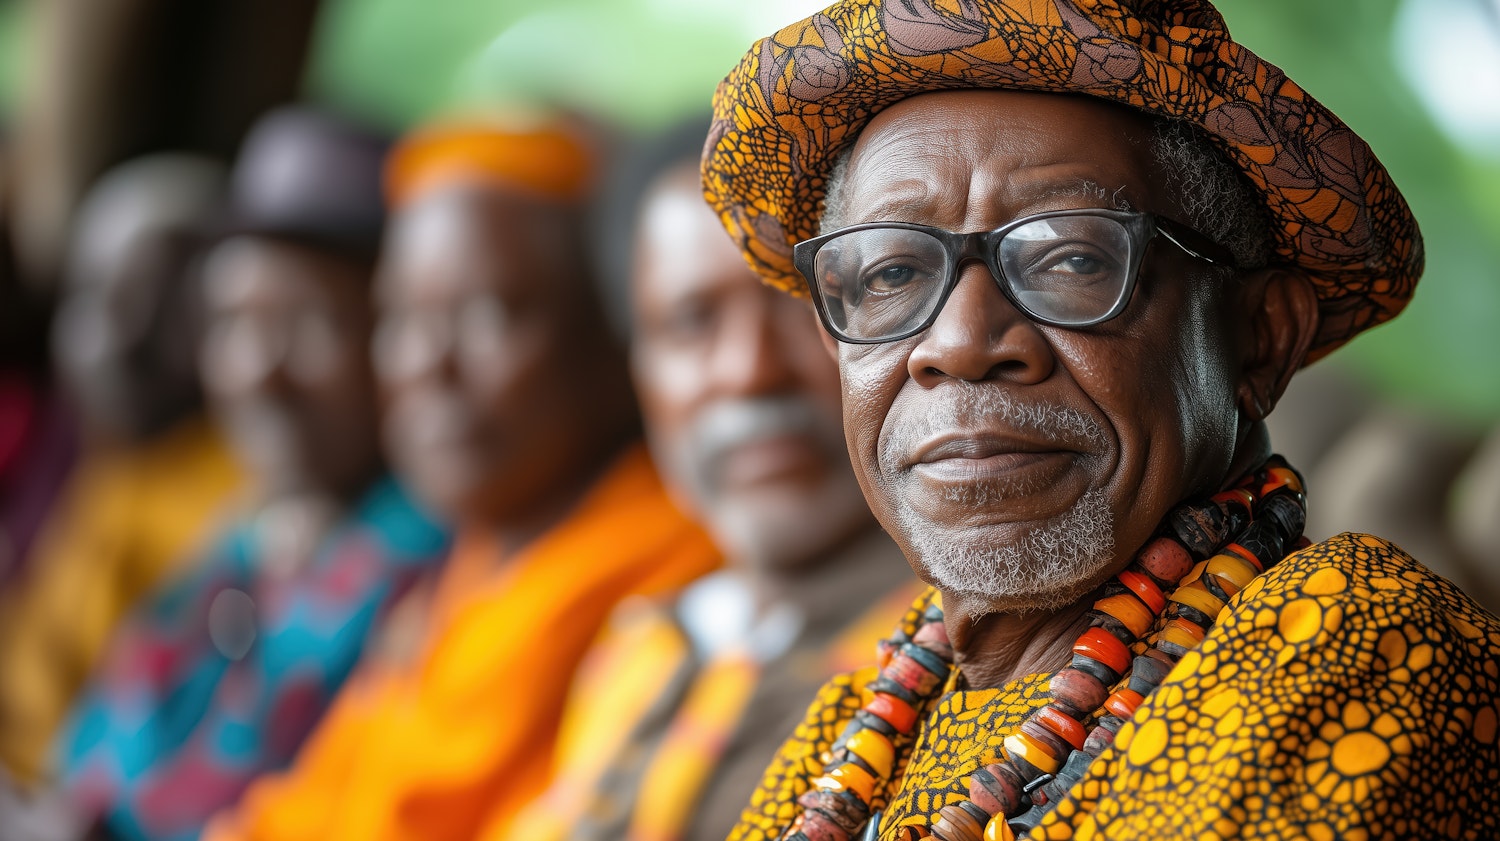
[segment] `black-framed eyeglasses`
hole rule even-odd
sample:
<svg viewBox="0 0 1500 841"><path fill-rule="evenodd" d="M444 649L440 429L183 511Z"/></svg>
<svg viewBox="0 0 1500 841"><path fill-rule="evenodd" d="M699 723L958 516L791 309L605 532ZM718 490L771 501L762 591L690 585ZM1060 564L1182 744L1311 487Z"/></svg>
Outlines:
<svg viewBox="0 0 1500 841"><path fill-rule="evenodd" d="M1185 225L1152 213L1094 209L1078 209L1035 214L987 232L956 233L932 226L897 222L879 222L855 225L795 244L793 262L807 281L822 322L832 335L844 342L870 344L904 339L929 328L959 280L960 268L972 260L983 261L1008 299L1030 318L1043 324L1073 328L1096 325L1119 315L1130 300L1146 247L1158 233L1189 255L1216 265L1236 265L1226 249Z"/></svg>

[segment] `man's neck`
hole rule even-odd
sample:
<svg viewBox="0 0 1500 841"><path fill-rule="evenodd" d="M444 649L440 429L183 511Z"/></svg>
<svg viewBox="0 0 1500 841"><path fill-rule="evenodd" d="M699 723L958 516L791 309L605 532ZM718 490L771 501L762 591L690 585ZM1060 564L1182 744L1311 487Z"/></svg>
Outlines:
<svg viewBox="0 0 1500 841"><path fill-rule="evenodd" d="M757 614L764 614L779 607L791 606L807 619L810 625L841 627L853 618L843 606L851 606L851 610L864 609L907 582L914 582L914 576L894 542L871 520L870 524L812 559L799 564L741 566L756 598Z"/></svg>
<svg viewBox="0 0 1500 841"><path fill-rule="evenodd" d="M578 471L568 479L555 482L546 492L533 496L524 508L511 512L502 520L491 523L489 530L505 558L513 558L525 551L529 546L562 523L635 441L633 436L622 434L614 447L594 458L586 470Z"/></svg>
<svg viewBox="0 0 1500 841"><path fill-rule="evenodd" d="M998 688L1027 675L1052 672L1069 662L1072 642L1088 627L1088 611L1093 599L1087 598L1055 611L1039 611L1027 613L992 613L975 618L955 606L945 593L946 628L955 652L955 662L960 668L966 686L971 689Z"/></svg>

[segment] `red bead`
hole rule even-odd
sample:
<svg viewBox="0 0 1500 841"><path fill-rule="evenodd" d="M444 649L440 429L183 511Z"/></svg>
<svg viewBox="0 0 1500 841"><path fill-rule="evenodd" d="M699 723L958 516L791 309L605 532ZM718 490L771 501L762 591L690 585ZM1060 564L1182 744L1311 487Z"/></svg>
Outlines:
<svg viewBox="0 0 1500 841"><path fill-rule="evenodd" d="M854 834L869 816L869 807L850 793L814 789L806 792L798 799L798 803L809 810L817 810L847 833Z"/></svg>
<svg viewBox="0 0 1500 841"><path fill-rule="evenodd" d="M995 763L978 770L971 775L969 787L970 799L978 806L991 814L1017 814L1021 808L1023 793L1023 785L1013 771L1002 764Z"/></svg>
<svg viewBox="0 0 1500 841"><path fill-rule="evenodd" d="M1128 671L1131 660L1131 655L1127 647L1118 639L1101 628L1089 628L1078 638L1073 647L1073 652L1098 660L1118 675Z"/></svg>
<svg viewBox="0 0 1500 841"><path fill-rule="evenodd" d="M849 841L851 834L845 831L840 827L828 816L819 811L808 810L804 811L800 832L811 841Z"/></svg>
<svg viewBox="0 0 1500 841"><path fill-rule="evenodd" d="M984 828L966 811L959 806L950 804L939 809L938 818L932 826L932 837L945 841L983 841L982 837Z"/></svg>
<svg viewBox="0 0 1500 841"><path fill-rule="evenodd" d="M1066 740L1039 722L1034 716L1023 721L1019 728L1020 732L1030 737L1034 741L1041 744L1046 753L1064 761L1076 746L1071 744Z"/></svg>
<svg viewBox="0 0 1500 841"><path fill-rule="evenodd" d="M931 644L937 643L951 650L951 643L946 632L945 624L941 622L931 622L923 625L916 633L913 638L913 642L933 650Z"/></svg>
<svg viewBox="0 0 1500 841"><path fill-rule="evenodd" d="M1118 579L1123 584L1133 593L1141 599L1154 614L1159 614L1166 608L1166 598L1159 587L1145 574L1127 569L1119 574Z"/></svg>
<svg viewBox="0 0 1500 841"><path fill-rule="evenodd" d="M915 660L899 652L890 661L880 673L919 696L924 696L937 687L943 677L932 673Z"/></svg>
<svg viewBox="0 0 1500 841"><path fill-rule="evenodd" d="M917 713L915 709L904 701L893 696L883 693L875 693L870 702L865 705L864 709L886 721L900 733L910 733L917 719Z"/></svg>
<svg viewBox="0 0 1500 841"><path fill-rule="evenodd" d="M1070 744L1076 749L1081 748L1086 736L1086 732L1082 724L1055 706L1050 704L1036 711L1033 717L1041 725Z"/></svg>
<svg viewBox="0 0 1500 841"><path fill-rule="evenodd" d="M1061 670L1054 674L1050 681L1049 686L1053 698L1070 708L1084 714L1092 713L1103 703L1107 696L1107 689L1094 677L1078 670L1069 667Z"/></svg>
<svg viewBox="0 0 1500 841"><path fill-rule="evenodd" d="M1151 541L1139 554L1137 561L1141 568L1160 582L1175 585L1191 569L1193 562L1188 550L1172 537L1162 536Z"/></svg>

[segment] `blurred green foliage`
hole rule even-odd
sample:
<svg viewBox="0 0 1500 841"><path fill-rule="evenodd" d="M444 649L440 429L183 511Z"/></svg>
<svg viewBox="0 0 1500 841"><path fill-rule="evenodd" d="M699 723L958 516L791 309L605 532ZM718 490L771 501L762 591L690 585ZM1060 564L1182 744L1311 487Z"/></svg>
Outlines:
<svg viewBox="0 0 1500 841"><path fill-rule="evenodd" d="M13 109L22 67L23 47L22 4L16 0L0 0L0 118L9 115Z"/></svg>
<svg viewBox="0 0 1500 841"><path fill-rule="evenodd" d="M1361 337L1327 363L1351 367L1386 393L1442 407L1459 418L1476 423L1500 418L1500 329L1500 154L1486 161L1465 154L1441 132L1393 61L1393 27L1399 0L1220 0L1219 6L1236 37L1289 72L1366 138L1393 173L1423 225L1429 264L1417 296L1402 317ZM333 0L312 69L313 90L390 124L402 124L450 105L531 92L591 108L638 127L647 127L705 103L714 85L761 30L750 32L731 10L744 0L703 0L696 4L666 0L442 0L440 9L430 0ZM787 22L806 12L788 11ZM534 17L506 32L530 13Z"/></svg>
<svg viewBox="0 0 1500 841"><path fill-rule="evenodd" d="M714 85L756 37L817 7L810 0L328 0L309 68L310 93L395 129L450 108L516 98L545 98L587 109L642 130L705 106ZM1350 368L1388 394L1441 407L1458 419L1476 423L1500 419L1500 269L1500 150L1486 157L1465 153L1441 131L1392 58L1398 0L1218 0L1235 37L1283 68L1365 137L1392 172L1423 226L1428 268L1414 301L1400 318L1356 340L1327 363ZM0 114L13 100L21 44L18 0L0 0ZM1500 55L1477 55L1473 61L1500 61Z"/></svg>

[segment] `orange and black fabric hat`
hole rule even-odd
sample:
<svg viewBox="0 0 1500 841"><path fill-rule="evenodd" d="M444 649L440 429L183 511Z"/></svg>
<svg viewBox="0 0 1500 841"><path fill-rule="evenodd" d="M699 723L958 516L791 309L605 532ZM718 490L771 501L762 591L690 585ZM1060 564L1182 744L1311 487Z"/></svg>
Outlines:
<svg viewBox="0 0 1500 841"><path fill-rule="evenodd" d="M1394 317L1409 300L1423 266L1422 238L1408 206L1364 140L1277 69L1232 40L1219 13L1206 0L845 0L757 42L719 86L703 162L705 195L752 268L771 284L799 293L803 282L791 263L791 245L816 234L827 172L875 113L898 101L928 91L987 88L1087 94L1204 128L1259 189L1273 219L1275 264L1299 267L1313 280L1320 301L1320 326L1309 361L1328 353L1359 332Z"/></svg>

